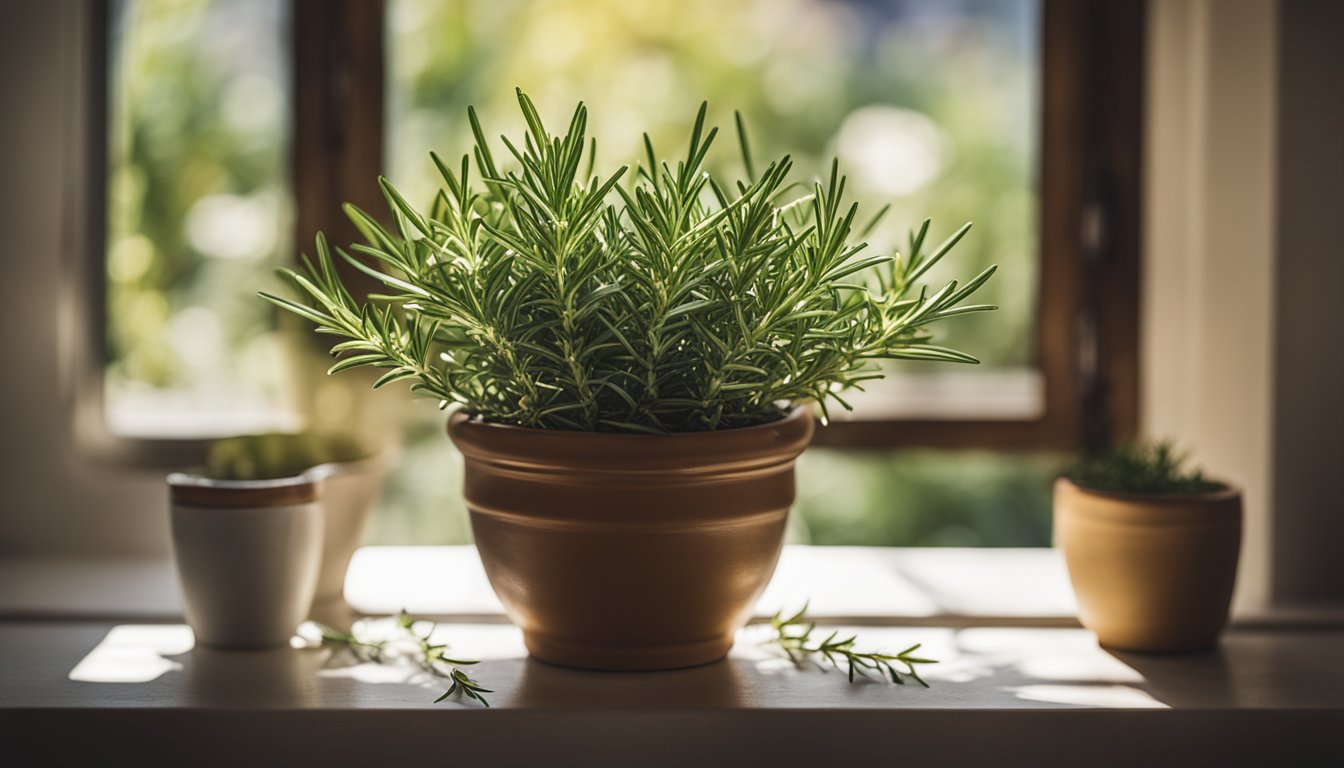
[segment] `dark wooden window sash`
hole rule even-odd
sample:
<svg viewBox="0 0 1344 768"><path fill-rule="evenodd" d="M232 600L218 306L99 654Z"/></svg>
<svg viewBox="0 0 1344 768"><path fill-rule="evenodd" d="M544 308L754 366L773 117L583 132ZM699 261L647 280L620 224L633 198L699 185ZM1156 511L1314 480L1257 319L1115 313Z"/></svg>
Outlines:
<svg viewBox="0 0 1344 768"><path fill-rule="evenodd" d="M348 201L381 218L386 206L375 179L382 174L385 133L384 96L384 31L385 3L380 0L294 0L292 24L294 99L293 185L296 205L295 254L312 253L315 234L321 230L333 244L344 245L362 239L341 208ZM343 279L358 294L376 290L377 282L340 260L336 263Z"/></svg>
<svg viewBox="0 0 1344 768"><path fill-rule="evenodd" d="M1133 436L1138 419L1138 288L1139 284L1143 43L1146 3L1127 0L1042 0L1041 52L1040 281L1033 357L1044 378L1045 413L1036 420L861 420L836 423L818 432L816 444L860 448L923 447L1010 450L1073 450L1104 445Z"/></svg>
<svg viewBox="0 0 1344 768"><path fill-rule="evenodd" d="M384 119L383 39L384 5L383 0L292 0L291 24L293 105L292 178L296 211L294 254L311 252L313 234L322 230L336 243L349 243L358 237L340 208L348 200L371 211L381 211L384 205L375 180L382 170ZM87 53L75 89L83 116L69 152L94 182L71 187L80 191L72 200L70 239L88 259L83 278L71 289L71 323L80 330L72 336L67 397L70 407L73 444L83 457L105 464L133 467L175 467L202 462L209 439L129 438L111 433L105 422L104 395L106 285L107 125L110 14L107 2L90 0L80 13ZM373 281L342 263L343 275L353 285L372 290Z"/></svg>

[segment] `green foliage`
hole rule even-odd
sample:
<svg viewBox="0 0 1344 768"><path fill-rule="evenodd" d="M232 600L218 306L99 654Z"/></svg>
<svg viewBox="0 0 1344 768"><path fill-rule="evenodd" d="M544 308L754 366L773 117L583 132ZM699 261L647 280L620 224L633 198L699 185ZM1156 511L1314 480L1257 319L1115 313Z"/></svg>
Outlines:
<svg viewBox="0 0 1344 768"><path fill-rule="evenodd" d="M366 365L387 369L374 387L410 378L413 391L463 407L492 421L535 428L654 433L722 429L770 422L796 402L845 403L840 391L880 376L874 360L902 359L976 363L972 355L932 344L929 323L995 307L963 304L994 272L992 265L963 286L954 281L933 292L918 282L966 233L967 224L935 248L926 249L927 221L910 238L909 256L866 255L856 238L857 205L844 203L845 180L833 162L829 180L793 197L788 156L762 167L760 174L724 187L703 166L718 129L706 128L702 105L684 158L662 162L647 139L645 160L625 186L626 166L607 176L593 176L596 142L586 139L587 109L580 103L564 136L549 134L528 97L517 94L528 128L521 147L502 137L516 168L498 166L474 111L469 110L482 189L471 186L471 157L455 168L433 155L444 182L427 216L411 206L386 179L379 180L395 221L393 232L353 205L346 210L367 241L350 249L379 263L376 270L338 247L337 256L391 289L360 304L342 283L324 238L317 238L316 262L305 259L305 273L284 272L313 302L312 306L263 293L267 299L343 339L331 351L342 356L330 373ZM738 131L743 158L752 167L746 134Z"/></svg>
<svg viewBox="0 0 1344 768"><path fill-rule="evenodd" d="M223 480L250 480L292 477L320 464L356 461L368 457L371 453L368 447L350 435L305 433L297 434L267 433L225 438L214 441L208 446L205 464L205 474L211 478Z"/></svg>
<svg viewBox="0 0 1344 768"><path fill-rule="evenodd" d="M279 342L269 313L237 287L273 283L273 265L287 259L289 209L287 111L281 98L286 89L289 49L284 6L270 3L219 3L206 0L138 0L108 3L109 23L106 298L108 395L113 410L126 398L133 403L164 388L194 395L193 406L217 411L223 404L209 387L224 384L240 401L273 402L284 383L272 351ZM174 342L174 327L193 329L190 343ZM238 97L246 91L248 107L239 120ZM240 56L231 41L246 41L247 55Z"/></svg>
<svg viewBox="0 0 1344 768"><path fill-rule="evenodd" d="M1186 457L1176 451L1170 442L1162 441L1150 444L1136 443L1124 445L1106 453L1085 457L1066 472L1065 477L1081 487L1091 490L1155 495L1205 493L1225 489L1225 485L1205 478L1200 470L1184 470Z"/></svg>
<svg viewBox="0 0 1344 768"><path fill-rule="evenodd" d="M360 662L386 664L409 661L424 673L450 680L450 686L434 703L441 702L450 697L474 699L489 708L489 704L484 695L493 691L482 686L463 671L462 667L474 665L479 661L453 658L447 655L447 644L432 644L431 637L436 626L434 622L414 617L402 610L396 618L397 635L379 640L362 639L354 631L346 632L319 625L323 645L346 649Z"/></svg>
<svg viewBox="0 0 1344 768"><path fill-rule="evenodd" d="M800 457L797 467L798 493L790 518L797 542L816 545L864 544L871 546L1035 547L1049 546L1051 538L1050 485L1061 469L1061 458L1051 454L914 450L857 452L813 446Z"/></svg>
<svg viewBox="0 0 1344 768"><path fill-rule="evenodd" d="M907 676L926 688L930 686L916 672L915 665L938 663L934 660L913 655L922 645L915 644L896 654L876 652L863 652L856 650L857 636L839 637L839 632L833 631L823 639L814 638L815 623L804 619L807 605L787 619L781 611L772 618L771 624L776 633L773 641L782 647L797 664L809 658L820 657L838 668L844 665L850 682L854 681L856 673L867 678L872 671L894 683L903 685ZM897 665L904 667L898 671Z"/></svg>

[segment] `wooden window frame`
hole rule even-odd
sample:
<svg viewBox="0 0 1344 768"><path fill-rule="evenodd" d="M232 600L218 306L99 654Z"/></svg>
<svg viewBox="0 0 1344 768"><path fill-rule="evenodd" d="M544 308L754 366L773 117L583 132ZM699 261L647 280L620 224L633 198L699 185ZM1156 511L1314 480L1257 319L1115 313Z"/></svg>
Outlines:
<svg viewBox="0 0 1344 768"><path fill-rule="evenodd" d="M296 212L294 254L311 252L316 232L323 232L335 243L347 243L362 239L341 208L347 201L375 214L385 209L385 202L374 180L382 174L385 142L384 55L384 0L293 0L292 30L294 91L293 118L295 137L292 165ZM339 259L336 265L347 285L375 288L373 280Z"/></svg>
<svg viewBox="0 0 1344 768"><path fill-rule="evenodd" d="M1008 451L1089 449L1133 437L1138 423L1138 331L1143 55L1146 3L1127 0L1042 0L1041 61L1041 117L1039 191L1040 272L1033 358L1044 379L1044 414L1034 420L861 420L836 423L818 432L815 444L859 448L923 447L944 449L979 448Z"/></svg>
<svg viewBox="0 0 1344 768"><path fill-rule="evenodd" d="M1039 223L1040 263L1033 357L1044 383L1044 414L1033 420L862 419L837 422L817 432L816 445L879 450L910 447L1018 451L1091 449L1133 436L1138 422L1138 330L1143 56L1146 3L1127 0L1041 0ZM294 78L292 176L296 210L294 254L311 251L313 234L321 230L338 243L359 237L340 209L348 201L374 212L383 206L374 178L382 172L385 141L384 0L294 0L291 21ZM97 453L137 464L179 464L201 454L207 441L131 439L112 436L102 421L102 346L105 303L105 183L88 184L88 218L93 264L83 288L85 339L75 412L80 442ZM94 2L87 153L93 169L106 168L107 14L105 3ZM368 287L368 278L342 264L346 278Z"/></svg>

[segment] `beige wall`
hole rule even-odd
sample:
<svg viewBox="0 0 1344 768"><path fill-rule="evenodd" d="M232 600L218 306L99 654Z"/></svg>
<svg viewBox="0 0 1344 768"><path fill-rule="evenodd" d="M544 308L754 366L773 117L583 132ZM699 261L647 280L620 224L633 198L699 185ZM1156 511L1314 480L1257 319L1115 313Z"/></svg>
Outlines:
<svg viewBox="0 0 1344 768"><path fill-rule="evenodd" d="M1344 464L1344 325L1334 312L1344 277L1344 97L1344 4L1331 0L1166 0L1151 3L1146 150L1146 219L1141 346L1143 356L1142 431L1149 436L1172 436L1190 448L1210 471L1245 488L1247 522L1236 606L1245 612L1274 604L1344 600L1344 560L1334 550L1344 537L1344 504L1332 487Z"/></svg>
<svg viewBox="0 0 1344 768"><path fill-rule="evenodd" d="M1190 450L1210 473L1240 485L1245 491L1246 526L1236 605L1243 610L1262 606L1269 600L1271 533L1272 338L1275 212L1275 4L1258 0L1165 0L1150 4L1145 151L1145 222L1141 320L1141 431L1149 437L1171 437Z"/></svg>
<svg viewBox="0 0 1344 768"><path fill-rule="evenodd" d="M0 324L4 337L0 379L0 553L96 552L101 553L167 553L166 501L160 473L131 472L83 460L72 445L68 368L62 364L74 330L68 310L71 282L82 273L80 215L71 192L88 182L81 150L82 97L76 88L87 53L79 26L91 3L67 1L8 3L0 28L0 103L4 104L0 128L0 167L4 172L0 225L5 250L0 255Z"/></svg>

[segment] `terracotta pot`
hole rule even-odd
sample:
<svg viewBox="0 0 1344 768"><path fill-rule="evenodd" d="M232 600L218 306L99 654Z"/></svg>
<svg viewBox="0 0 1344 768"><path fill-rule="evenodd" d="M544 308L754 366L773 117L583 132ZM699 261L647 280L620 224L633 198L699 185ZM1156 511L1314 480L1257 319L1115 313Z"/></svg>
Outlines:
<svg viewBox="0 0 1344 768"><path fill-rule="evenodd" d="M465 458L465 495L478 550L490 582L535 658L556 664L589 669L648 670L694 666L723 658L775 569L794 492L794 462L812 437L813 416L799 408L777 423L741 429L660 436L534 430L485 423L458 412L450 418L447 430Z"/></svg>
<svg viewBox="0 0 1344 768"><path fill-rule="evenodd" d="M1148 496L1097 492L1080 487L1062 478L1054 486L1054 532L1056 544L1063 552L1078 603L1080 623L1095 632L1101 645L1118 649L1154 652L1194 651L1212 649L1226 623L1234 584L1241 537L1242 503L1240 491L1231 489L1203 494Z"/></svg>

